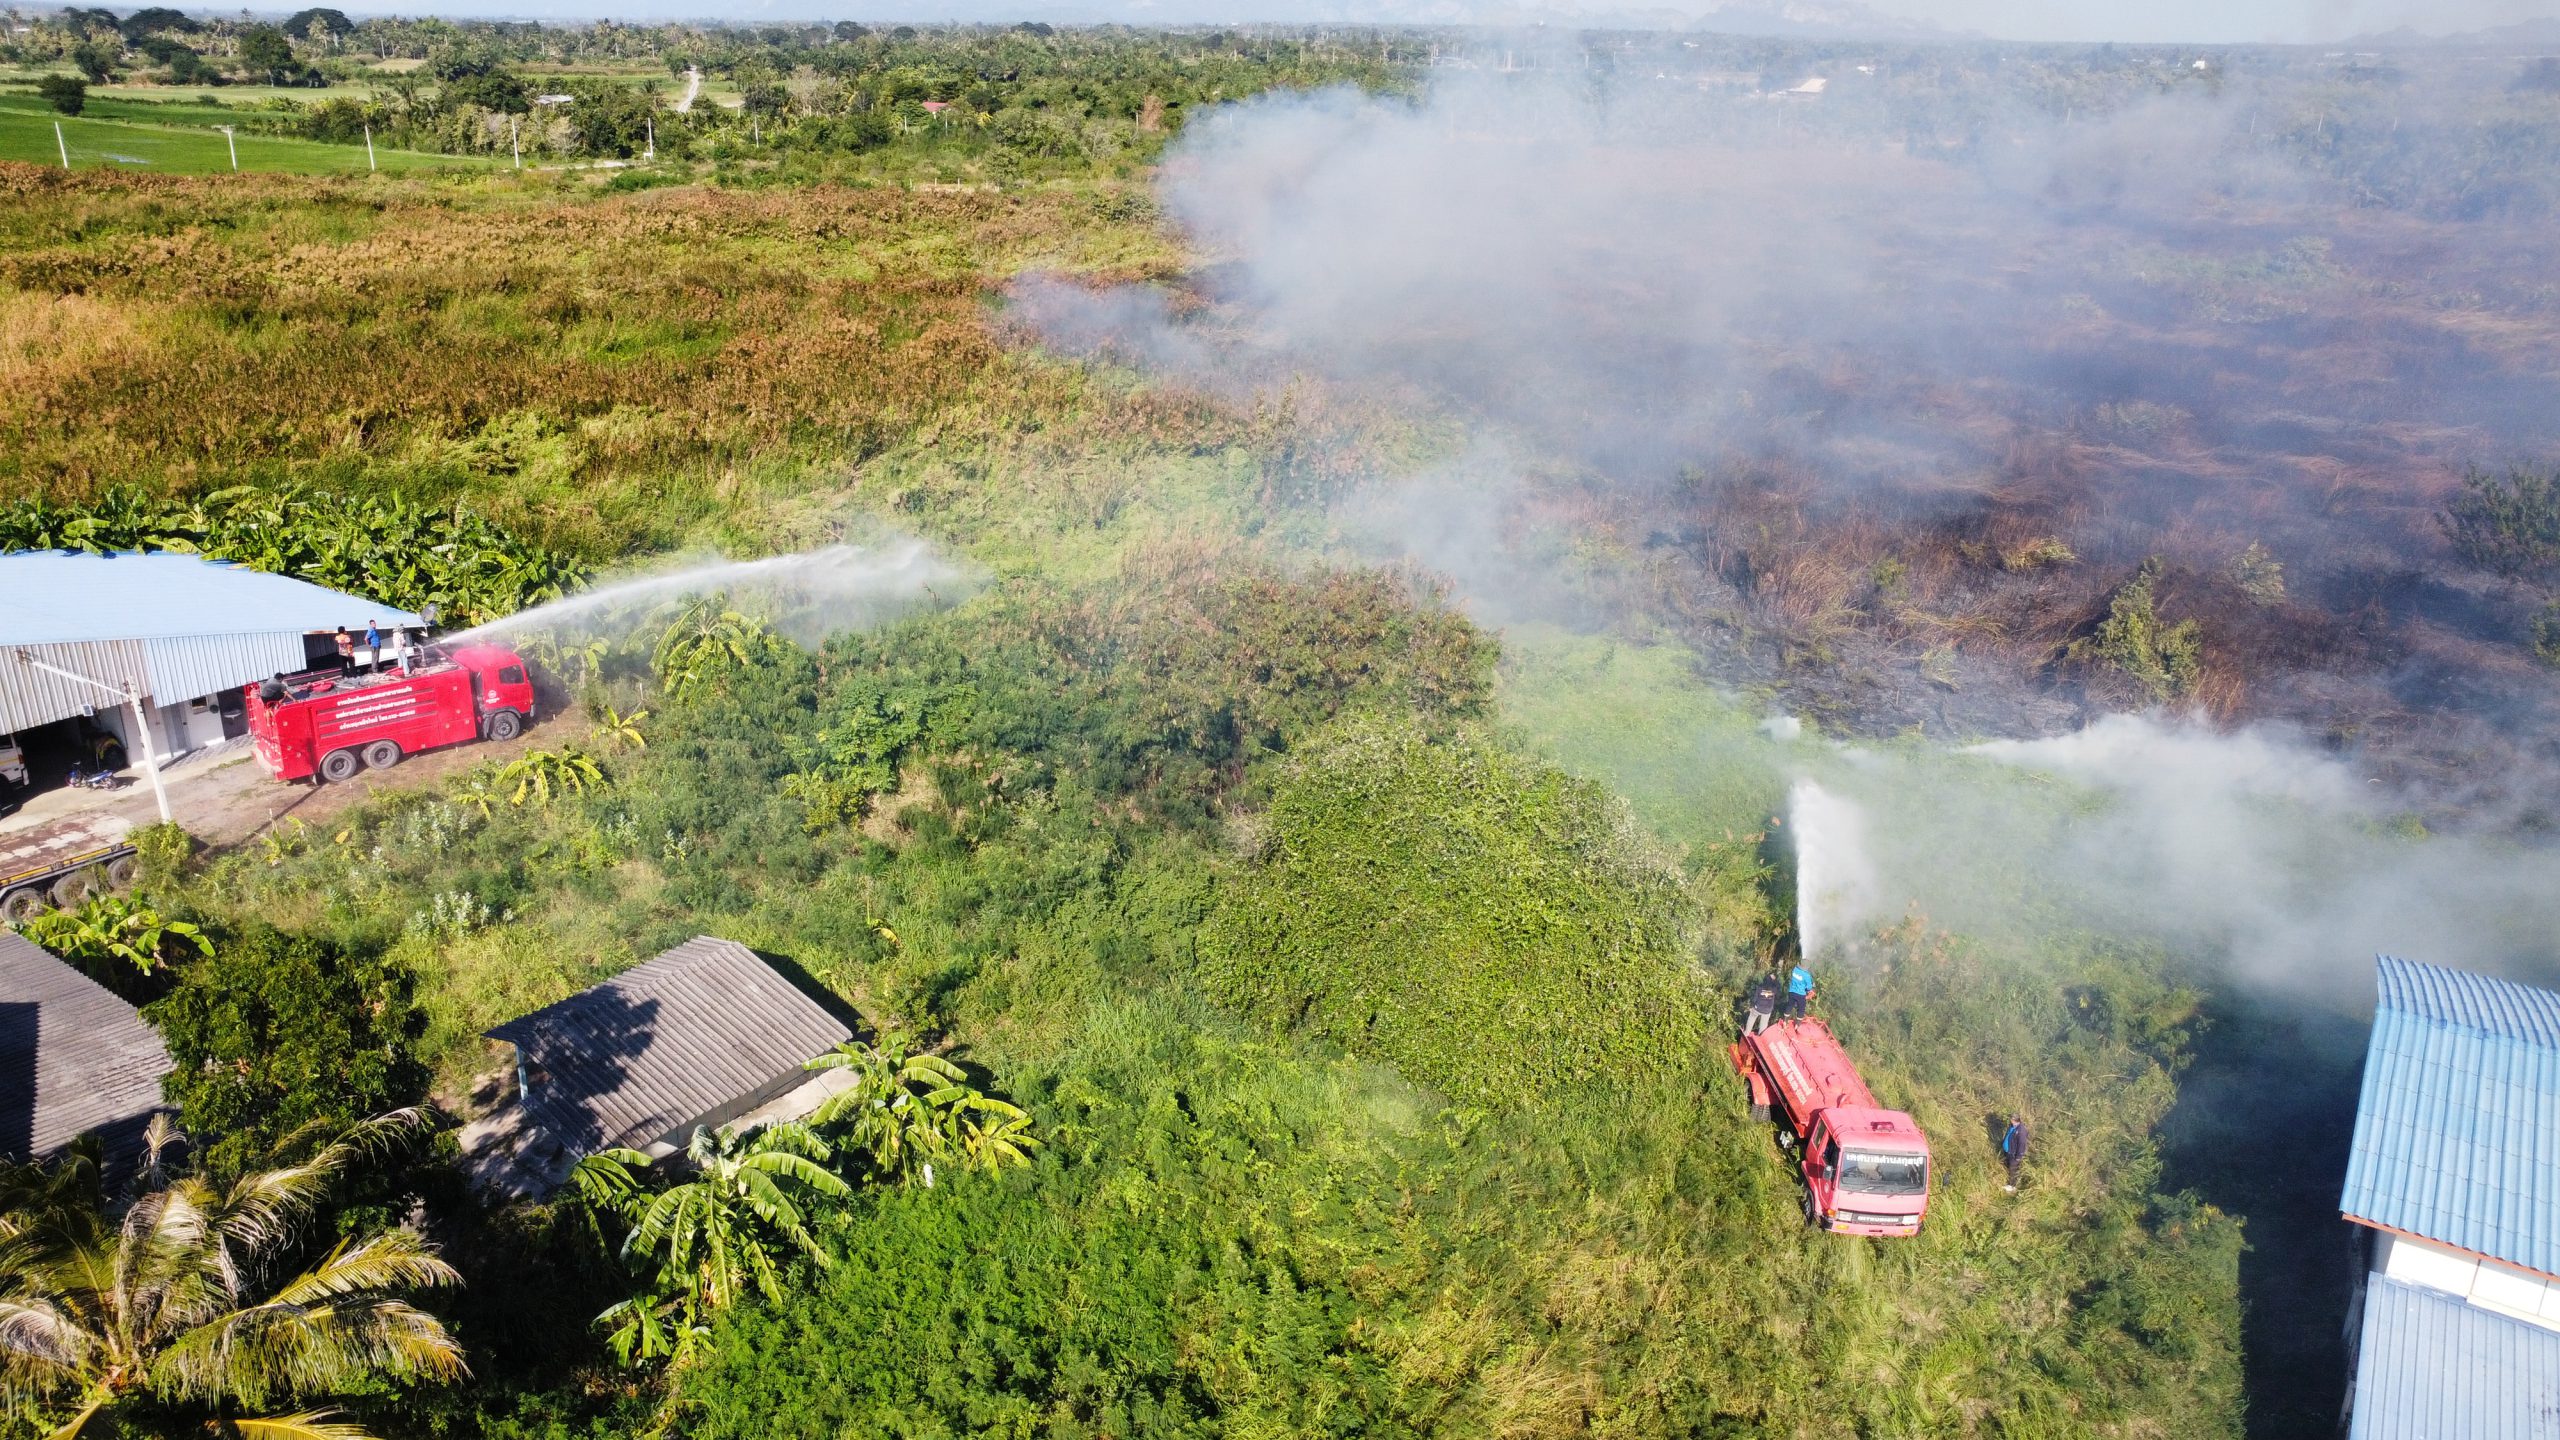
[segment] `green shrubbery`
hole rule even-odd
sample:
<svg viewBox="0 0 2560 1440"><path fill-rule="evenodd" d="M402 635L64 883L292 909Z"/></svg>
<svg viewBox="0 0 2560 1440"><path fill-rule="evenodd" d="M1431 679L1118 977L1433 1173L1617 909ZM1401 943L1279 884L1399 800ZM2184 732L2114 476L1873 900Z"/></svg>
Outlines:
<svg viewBox="0 0 2560 1440"><path fill-rule="evenodd" d="M221 935L212 954L185 964L174 989L144 1011L166 1040L174 1068L164 1087L184 1127L204 1141L203 1169L216 1177L238 1174L296 1131L314 1123L336 1128L416 1102L426 1093L427 1071L410 1053L422 1026L412 995L412 980L398 965L316 936L290 934L251 921Z"/></svg>
<svg viewBox="0 0 2560 1440"><path fill-rule="evenodd" d="M2134 577L2114 592L2108 614L2092 634L2072 643L2069 654L2075 659L2104 665L2134 681L2154 702L2168 703L2192 692L2202 673L2202 641L2195 620L2167 621L2158 613L2156 590L2162 567L2156 557L2144 563Z"/></svg>
<svg viewBox="0 0 2560 1440"><path fill-rule="evenodd" d="M0 551L67 549L95 552L162 550L193 552L347 591L413 611L433 602L446 622L473 625L564 594L585 580L586 568L451 502L423 503L392 497L339 495L306 489L233 487L183 501L121 486L84 505L51 504L39 492L0 506Z"/></svg>
<svg viewBox="0 0 2560 1440"><path fill-rule="evenodd" d="M1693 771L1697 734L1749 735L1751 716L1573 707L1577 671L1550 675L1555 723L1604 726L1580 758L1685 768L1646 794L1648 822L1688 845L1689 870L1668 863L1600 787L1524 758L1480 729L1491 647L1468 626L1390 576L1241 573L1089 587L1012 580L953 610L807 651L770 637L702 667L680 695L645 693L628 649L601 665L598 702L651 708L647 746L616 756L612 789L560 795L550 809L386 796L304 846L218 860L183 891L220 908L257 908L416 970L434 1027L426 1053L456 1083L485 1062L473 1034L704 929L782 956L877 1019L925 1026L976 1084L1022 1105L1045 1144L1028 1168L871 1188L804 1217L828 1261L782 1272L776 1292L674 1318L709 1325L690 1364L634 1387L584 1324L621 1293L582 1223L474 1220L463 1334L493 1337L474 1389L397 1400L402 1421L428 1434L627 1435L671 1415L693 1434L1873 1434L1974 1433L2228 1435L2236 1422L2235 1225L2160 1187L2152 1143L2193 1007L2152 956L2071 953L2012 963L1913 929L1876 977L1830 976L1824 993L1878 1089L1917 1112L1939 1146L1941 1184L1923 1237L1883 1246L1808 1233L1789 1172L1716 1054L1715 990L1688 953L1704 931L1731 972L1762 864L1731 826L1763 813L1765 775ZM2044 1137L2027 1193L2001 1196L1984 1116L2030 1107ZM813 830L804 776L860 797Z"/></svg>
<svg viewBox="0 0 2560 1440"><path fill-rule="evenodd" d="M2473 563L2507 577L2539 580L2560 577L2560 473L2518 468L2499 478L2475 468L2464 475L2463 490L2447 507L2441 521L2456 550Z"/></svg>
<svg viewBox="0 0 2560 1440"><path fill-rule="evenodd" d="M1630 816L1596 787L1512 756L1475 734L1435 740L1404 719L1356 717L1327 730L1286 762L1268 814L1267 860L1234 885L1201 943L1201 972L1224 1002L1276 1026L1305 1028L1361 1053L1393 1061L1404 1073L1470 1105L1506 1106L1550 1099L1592 1081L1620 1091L1681 1071L1704 1046L1705 1005L1698 973L1686 960L1681 876L1636 833Z"/></svg>

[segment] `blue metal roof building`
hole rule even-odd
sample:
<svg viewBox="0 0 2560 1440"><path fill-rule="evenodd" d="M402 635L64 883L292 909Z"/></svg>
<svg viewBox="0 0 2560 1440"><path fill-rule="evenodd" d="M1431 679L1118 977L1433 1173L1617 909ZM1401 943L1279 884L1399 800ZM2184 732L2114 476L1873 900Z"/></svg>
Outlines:
<svg viewBox="0 0 2560 1440"><path fill-rule="evenodd" d="M2550 1275L2560 1275L2560 993L2386 956L2378 960L2379 1001L2370 1041L2341 1208L2351 1219L2440 1242Z"/></svg>
<svg viewBox="0 0 2560 1440"><path fill-rule="evenodd" d="M2374 1268L2365 1288L2350 1418L2349 1440L2560 1440L2560 993L2386 956L2377 961L2379 992L2341 1205L2345 1217L2374 1229Z"/></svg>
<svg viewBox="0 0 2560 1440"><path fill-rule="evenodd" d="M2560 1440L2560 1333L2504 1317L2437 1291L2377 1276L2367 1288L2361 1331L2359 1377L2348 1440Z"/></svg>
<svg viewBox="0 0 2560 1440"><path fill-rule="evenodd" d="M306 582L183 553L96 554L77 552L27 552L0 556L0 731L20 730L113 706L112 696L13 661L15 650L113 686L135 683L159 706L177 704L306 665L306 636L347 627L359 634L370 620L389 627L419 624L415 615Z"/></svg>

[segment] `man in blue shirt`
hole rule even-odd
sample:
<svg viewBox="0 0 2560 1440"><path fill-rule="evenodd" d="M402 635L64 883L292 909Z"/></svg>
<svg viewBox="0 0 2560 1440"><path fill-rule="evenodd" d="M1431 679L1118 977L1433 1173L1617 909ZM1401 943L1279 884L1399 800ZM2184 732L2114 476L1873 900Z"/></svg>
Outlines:
<svg viewBox="0 0 2560 1440"><path fill-rule="evenodd" d="M1785 994L1781 1001L1778 1013L1781 1019L1801 1018L1805 1015L1814 986L1814 981L1808 969L1800 962L1790 970Z"/></svg>
<svg viewBox="0 0 2560 1440"><path fill-rule="evenodd" d="M2000 1151L2006 1175L2005 1192L2014 1194L2017 1190L2021 1169L2028 1153L2030 1142L2030 1129L2027 1117L2023 1113L2012 1117L2001 1138Z"/></svg>

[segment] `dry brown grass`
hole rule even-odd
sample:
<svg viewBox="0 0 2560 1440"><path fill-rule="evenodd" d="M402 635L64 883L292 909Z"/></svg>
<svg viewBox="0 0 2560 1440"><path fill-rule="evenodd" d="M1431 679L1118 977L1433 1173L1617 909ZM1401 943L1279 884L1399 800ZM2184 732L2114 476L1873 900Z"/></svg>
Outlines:
<svg viewBox="0 0 2560 1440"><path fill-rule="evenodd" d="M1105 254L1121 272L1143 267L1162 243L1105 221L1077 194L916 193L824 187L742 193L694 186L619 196L508 179L374 186L268 176L241 183L83 176L68 184L26 166L0 168L0 348L0 479L70 498L125 480L187 490L245 475L327 474L468 491L589 541L675 490L715 503L740 469L780 455L814 468L850 466L898 444L1017 445L1089 423L1078 447L1201 446L1230 437L1231 418L1195 400L1104 395L1090 376L1005 347L989 328L989 292L1020 269Z"/></svg>

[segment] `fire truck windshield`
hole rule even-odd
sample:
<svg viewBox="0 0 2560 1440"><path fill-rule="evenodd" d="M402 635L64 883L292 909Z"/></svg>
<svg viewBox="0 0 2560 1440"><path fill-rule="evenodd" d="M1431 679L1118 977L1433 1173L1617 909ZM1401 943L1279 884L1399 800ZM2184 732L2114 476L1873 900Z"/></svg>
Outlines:
<svg viewBox="0 0 2560 1440"><path fill-rule="evenodd" d="M1841 1189L1858 1193L1884 1195L1914 1195L1927 1193L1927 1160L1924 1155L1854 1150L1844 1150L1836 1182Z"/></svg>

